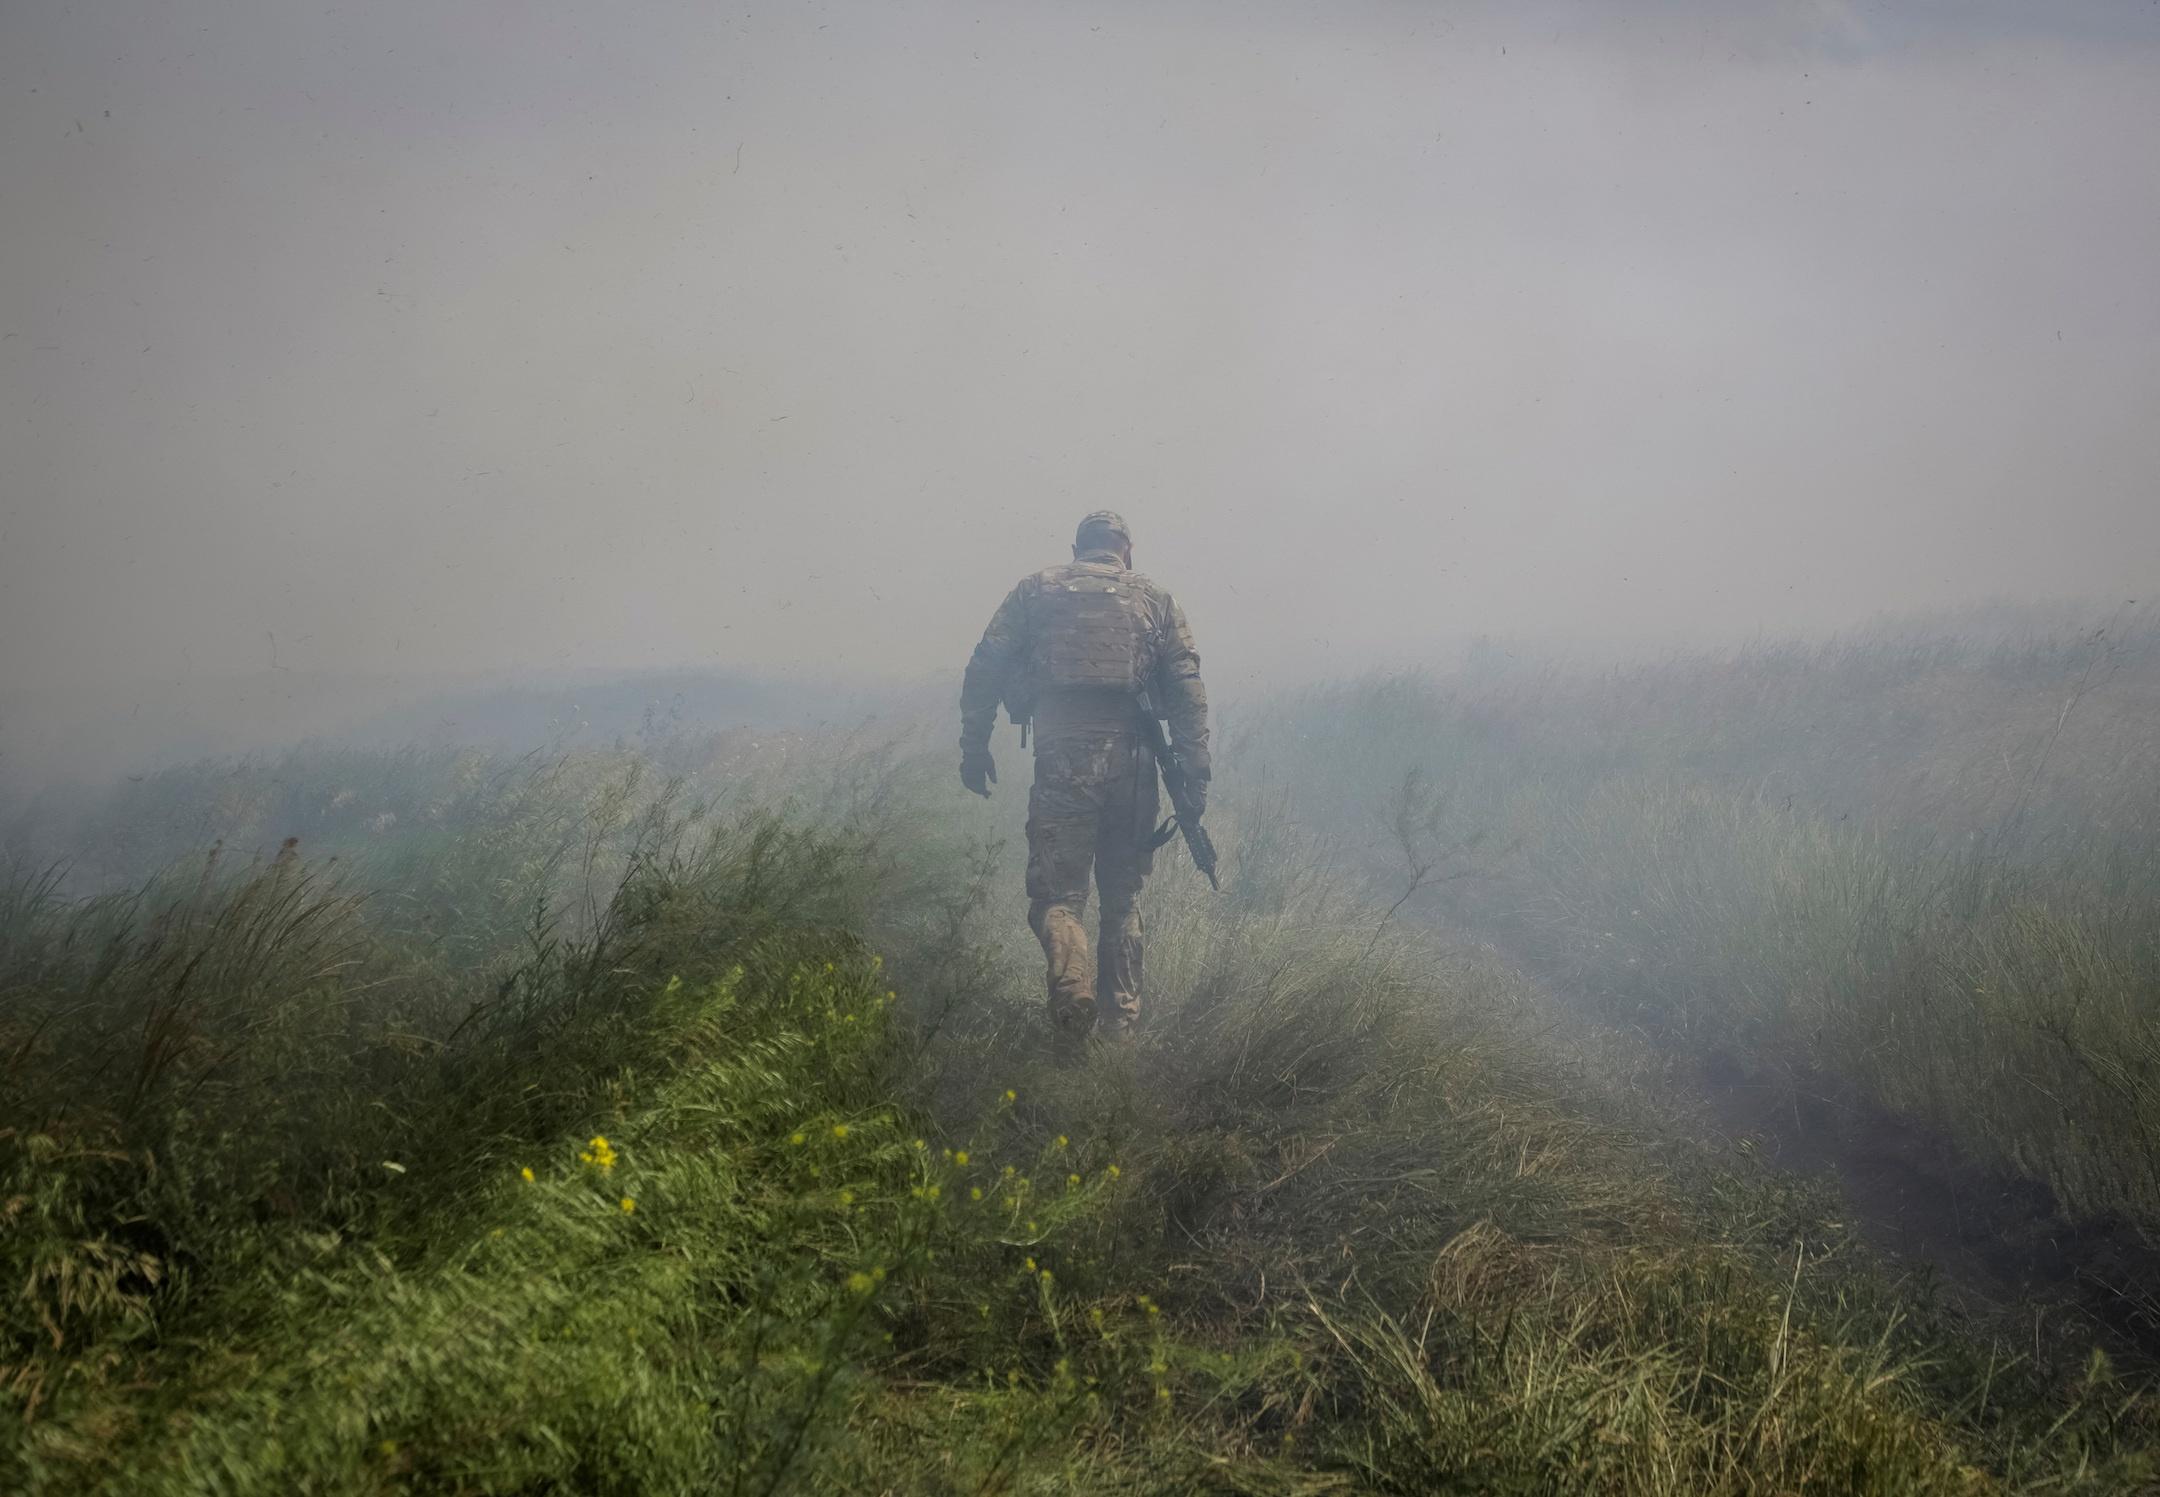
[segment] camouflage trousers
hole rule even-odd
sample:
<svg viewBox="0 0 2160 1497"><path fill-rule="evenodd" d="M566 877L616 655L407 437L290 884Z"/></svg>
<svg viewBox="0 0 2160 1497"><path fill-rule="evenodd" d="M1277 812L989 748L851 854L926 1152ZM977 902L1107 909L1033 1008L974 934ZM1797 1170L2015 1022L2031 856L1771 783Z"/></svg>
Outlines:
<svg viewBox="0 0 2160 1497"><path fill-rule="evenodd" d="M1037 741L1035 778L1029 801L1027 887L1030 902L1029 921L1046 954L1051 1018L1060 1031L1083 1034L1100 1012L1105 1024L1124 1034L1138 1021L1141 998L1144 932L1137 899L1154 857L1146 845L1157 820L1157 772L1152 753L1135 734L1114 732ZM1091 873L1101 897L1099 948L1092 952L1083 921Z"/></svg>

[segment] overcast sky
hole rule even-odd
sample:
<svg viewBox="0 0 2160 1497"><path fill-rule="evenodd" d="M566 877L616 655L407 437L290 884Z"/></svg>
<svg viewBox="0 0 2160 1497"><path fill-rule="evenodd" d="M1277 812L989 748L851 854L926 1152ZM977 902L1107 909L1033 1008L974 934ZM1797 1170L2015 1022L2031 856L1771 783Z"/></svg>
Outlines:
<svg viewBox="0 0 2160 1497"><path fill-rule="evenodd" d="M2160 547L2160 6L2139 3L1505 3L785 5L110 0L0 6L0 685L176 686L231 673L719 666L850 677L956 669L1015 577L1061 558L1078 514L1108 504L1133 520L1141 563L1184 601L1211 669L1231 683L1408 658L1470 633L1661 640L1833 626L1879 612L2002 597L2144 596Z"/></svg>

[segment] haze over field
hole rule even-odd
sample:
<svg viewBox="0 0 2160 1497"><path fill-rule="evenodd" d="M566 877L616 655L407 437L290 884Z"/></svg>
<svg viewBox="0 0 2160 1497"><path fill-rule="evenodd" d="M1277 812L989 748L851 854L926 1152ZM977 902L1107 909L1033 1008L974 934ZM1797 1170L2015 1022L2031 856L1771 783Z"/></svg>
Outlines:
<svg viewBox="0 0 2160 1497"><path fill-rule="evenodd" d="M587 673L689 666L824 681L953 674L1004 586L1057 555L1075 514L1108 502L1134 517L1141 564L1178 590L1220 690L1421 657L1466 634L1653 642L1835 627L1876 613L1999 598L2142 597L2160 544L2160 12L2148 4L1435 5L315 5L162 3L9 7L0 24L0 689L0 750L17 776L124 766L195 701L230 730L300 731L415 695L433 673Z"/></svg>
<svg viewBox="0 0 2160 1497"><path fill-rule="evenodd" d="M124 0L0 7L0 1492L1076 1494L1532 1491L1618 1497L2095 1497L2160 1492L2160 183L2160 4L1935 0L757 5ZM1129 579L1023 593L959 688L993 606L1106 505L1191 618L1207 705L1172 611ZM997 701L1041 707L1032 778L1023 730L984 722Z"/></svg>

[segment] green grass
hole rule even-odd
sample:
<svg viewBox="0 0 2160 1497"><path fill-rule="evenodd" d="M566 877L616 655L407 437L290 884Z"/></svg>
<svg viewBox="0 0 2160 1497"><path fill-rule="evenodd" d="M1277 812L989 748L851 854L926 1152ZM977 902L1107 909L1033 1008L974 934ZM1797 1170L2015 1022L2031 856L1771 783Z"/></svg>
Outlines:
<svg viewBox="0 0 2160 1497"><path fill-rule="evenodd" d="M2019 1329L1973 1320L1870 1256L1827 1191L1685 1137L1655 1100L1657 1055L1588 1031L1486 949L1435 940L1340 871L1269 790L1230 791L1220 818L1232 874L1220 898L1180 865L1153 884L1149 1038L1066 1071L1044 1064L1035 955L1013 907L1010 805L949 814L942 759L855 745L794 769L794 810L773 815L597 762L549 780L490 769L454 821L323 861L185 871L126 894L78 898L31 878L1 899L0 1380L0 1487L38 1492L1865 1492L2128 1491L2155 1480L2155 1403L2138 1375L2035 1355Z"/></svg>
<svg viewBox="0 0 2160 1497"><path fill-rule="evenodd" d="M2072 1226L2118 1222L2160 1246L2160 689L2160 633L2149 610L2087 625L1983 637L1896 635L1669 660L1609 671L1479 663L1456 674L1379 678L1282 701L1246 725L1239 765L1285 793L1296 815L1341 829L1346 858L1409 900L1409 915L1467 928L1504 944L1604 1023L1648 1030L1681 1055L1913 1122L1978 1165L2043 1186Z"/></svg>

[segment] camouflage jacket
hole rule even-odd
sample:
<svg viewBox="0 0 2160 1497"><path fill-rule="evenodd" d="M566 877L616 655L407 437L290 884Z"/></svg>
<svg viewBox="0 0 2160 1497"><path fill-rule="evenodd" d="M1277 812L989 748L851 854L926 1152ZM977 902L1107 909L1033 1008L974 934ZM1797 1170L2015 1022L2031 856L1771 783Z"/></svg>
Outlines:
<svg viewBox="0 0 2160 1497"><path fill-rule="evenodd" d="M966 668L961 697L961 744L964 750L987 746L1001 699L1018 720L1025 720L1039 699L1043 683L1038 680L1045 592L1082 576L1111 579L1130 595L1145 623L1141 682L1157 715L1168 722L1174 747L1186 762L1204 773L1208 765L1207 701L1199 670L1199 656L1181 608L1168 593L1142 574L1126 570L1115 552L1089 552L1068 565L1052 568L1025 578L1014 587L992 617Z"/></svg>

